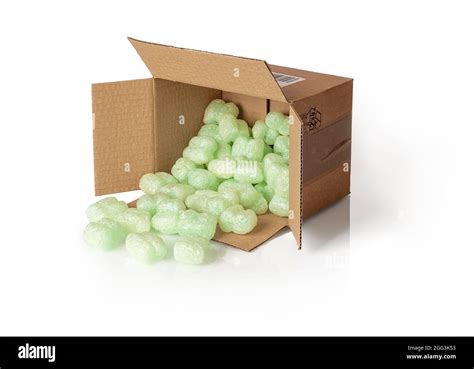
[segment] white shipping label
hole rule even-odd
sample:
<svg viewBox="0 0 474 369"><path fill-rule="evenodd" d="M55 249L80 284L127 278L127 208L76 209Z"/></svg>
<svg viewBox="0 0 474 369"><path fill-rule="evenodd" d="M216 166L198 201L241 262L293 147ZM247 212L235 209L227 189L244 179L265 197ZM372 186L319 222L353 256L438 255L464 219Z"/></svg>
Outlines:
<svg viewBox="0 0 474 369"><path fill-rule="evenodd" d="M305 78L279 73L271 72L281 88L292 84L300 82L305 80Z"/></svg>

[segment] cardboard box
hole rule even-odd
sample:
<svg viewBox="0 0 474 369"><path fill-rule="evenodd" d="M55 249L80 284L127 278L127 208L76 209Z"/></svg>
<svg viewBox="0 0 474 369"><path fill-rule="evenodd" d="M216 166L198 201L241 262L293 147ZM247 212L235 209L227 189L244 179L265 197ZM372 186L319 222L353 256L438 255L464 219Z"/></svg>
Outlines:
<svg viewBox="0 0 474 369"><path fill-rule="evenodd" d="M266 64L265 61L186 49L151 43L128 38L152 74L152 78L138 80L92 84L92 95L95 183L95 195L104 195L138 189L139 178L145 173L163 171L169 172L189 141L200 129L205 108L211 100L218 98L235 102L241 110L244 119L251 125L258 119L263 119L268 111L280 111L290 115L290 175L289 218L281 218L269 213L259 216L258 226L248 236L217 231L215 240L249 251L261 244L287 225L294 235L297 245L301 247L301 224L302 220L350 193L352 79Z"/></svg>

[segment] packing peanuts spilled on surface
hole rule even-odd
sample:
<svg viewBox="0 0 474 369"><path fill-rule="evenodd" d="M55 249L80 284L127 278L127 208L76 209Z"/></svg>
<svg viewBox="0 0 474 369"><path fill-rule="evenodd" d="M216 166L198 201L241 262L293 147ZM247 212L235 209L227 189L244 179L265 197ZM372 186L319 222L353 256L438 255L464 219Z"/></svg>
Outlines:
<svg viewBox="0 0 474 369"><path fill-rule="evenodd" d="M238 118L239 110L236 104L215 98L206 108L203 119L204 124L197 136L193 137L169 173L163 172L145 174L140 178L139 187L145 194L137 200L136 208L130 208L123 202L113 197L107 197L89 206L86 213L90 222L84 231L84 239L89 245L102 250L109 250L124 244L132 257L144 263L152 263L163 259L166 255L166 246L160 234L175 234L180 235L174 245L174 257L177 261L192 264L201 264L206 258L210 240L214 237L218 225L223 232L231 232L242 235L250 233L257 226L258 220L257 216L269 212L281 217L288 217L289 175L288 165L289 155L289 117L279 112L269 112L264 121L257 121L251 129L245 120Z"/></svg>

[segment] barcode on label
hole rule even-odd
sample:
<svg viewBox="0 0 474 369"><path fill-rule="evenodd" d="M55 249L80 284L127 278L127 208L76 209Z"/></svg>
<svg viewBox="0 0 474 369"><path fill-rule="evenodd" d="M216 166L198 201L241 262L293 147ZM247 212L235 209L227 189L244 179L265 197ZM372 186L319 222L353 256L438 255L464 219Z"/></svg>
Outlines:
<svg viewBox="0 0 474 369"><path fill-rule="evenodd" d="M280 87L284 87L305 80L305 78L298 77L280 73L277 73L273 72L272 74L278 83Z"/></svg>

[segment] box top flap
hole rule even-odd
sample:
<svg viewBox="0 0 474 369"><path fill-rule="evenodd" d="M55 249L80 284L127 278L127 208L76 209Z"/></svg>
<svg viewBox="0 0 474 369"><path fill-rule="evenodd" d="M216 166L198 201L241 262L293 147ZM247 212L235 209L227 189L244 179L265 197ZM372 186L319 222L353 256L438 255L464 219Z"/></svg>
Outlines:
<svg viewBox="0 0 474 369"><path fill-rule="evenodd" d="M275 79L266 62L261 60L246 58L182 48L147 42L129 38L129 40L151 73L153 77L232 92L284 102L287 101L278 83Z"/></svg>

